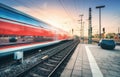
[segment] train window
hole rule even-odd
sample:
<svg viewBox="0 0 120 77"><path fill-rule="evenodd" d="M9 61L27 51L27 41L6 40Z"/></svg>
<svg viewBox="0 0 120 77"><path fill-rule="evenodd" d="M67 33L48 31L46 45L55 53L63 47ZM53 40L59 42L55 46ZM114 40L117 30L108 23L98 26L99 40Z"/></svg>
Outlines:
<svg viewBox="0 0 120 77"><path fill-rule="evenodd" d="M9 42L16 42L17 41L17 37L10 37L9 40Z"/></svg>
<svg viewBox="0 0 120 77"><path fill-rule="evenodd" d="M1 38L3 36L1 35L0 35Z"/></svg>

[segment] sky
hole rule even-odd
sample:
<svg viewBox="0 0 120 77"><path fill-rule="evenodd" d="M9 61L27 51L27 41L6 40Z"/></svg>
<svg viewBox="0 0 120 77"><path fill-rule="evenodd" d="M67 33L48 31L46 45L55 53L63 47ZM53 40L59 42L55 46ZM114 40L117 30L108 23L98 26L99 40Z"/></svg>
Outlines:
<svg viewBox="0 0 120 77"><path fill-rule="evenodd" d="M89 8L92 8L92 20L93 34L99 33L99 10L95 8L96 6L105 5L105 8L102 8L101 10L101 14L102 22L101 20L102 29L104 26L106 34L107 33L117 33L118 31L118 27L120 27L120 0L0 0L0 3L2 3L9 6L21 11L28 14L32 16L48 23L52 25L62 29L70 33L72 33L72 29L74 29L74 30L73 34L78 35L80 35L80 31L81 25L79 19L80 21L80 15L83 14L84 30L84 35L87 36L88 32L88 26Z"/></svg>

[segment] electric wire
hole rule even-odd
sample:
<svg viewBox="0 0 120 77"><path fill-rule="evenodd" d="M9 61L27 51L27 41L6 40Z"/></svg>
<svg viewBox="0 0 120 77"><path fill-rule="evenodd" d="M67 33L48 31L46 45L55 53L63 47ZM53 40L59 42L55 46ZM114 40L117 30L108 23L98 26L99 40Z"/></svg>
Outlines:
<svg viewBox="0 0 120 77"><path fill-rule="evenodd" d="M74 20L74 19L67 10L64 6L62 1L60 0L58 0L60 4L68 16L69 17L73 20Z"/></svg>
<svg viewBox="0 0 120 77"><path fill-rule="evenodd" d="M45 17L47 16L43 14L39 11L30 7L30 5L27 5L23 2L19 0L14 0L18 3L16 4L20 4L20 3L25 7L26 7L31 10L31 8L33 12L34 10L34 12L35 13L33 14L31 14L34 18L34 15L35 14L37 14L37 15L41 14ZM25 12L28 14L30 13ZM36 18L36 17L35 16L35 18Z"/></svg>

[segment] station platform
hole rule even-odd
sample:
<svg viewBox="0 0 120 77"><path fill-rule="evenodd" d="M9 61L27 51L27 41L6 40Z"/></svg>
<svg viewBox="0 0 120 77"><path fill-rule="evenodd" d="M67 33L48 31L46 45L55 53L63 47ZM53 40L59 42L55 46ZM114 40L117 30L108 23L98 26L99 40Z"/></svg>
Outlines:
<svg viewBox="0 0 120 77"><path fill-rule="evenodd" d="M59 77L120 77L120 46L115 46L117 47L113 50L105 50L96 45L83 44L79 44L71 57L65 68L61 74L61 76Z"/></svg>

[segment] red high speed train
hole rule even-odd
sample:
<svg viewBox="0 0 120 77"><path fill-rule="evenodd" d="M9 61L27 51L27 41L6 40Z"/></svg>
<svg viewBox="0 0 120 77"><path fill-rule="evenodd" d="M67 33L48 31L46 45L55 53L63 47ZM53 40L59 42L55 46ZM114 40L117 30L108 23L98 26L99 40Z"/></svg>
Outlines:
<svg viewBox="0 0 120 77"><path fill-rule="evenodd" d="M65 40L70 38L70 35L66 32L60 29L54 27L49 24L35 18L22 12L15 9L7 6L3 4L0 4L0 45L4 45L14 43L26 43L41 42L50 41L61 40Z"/></svg>

